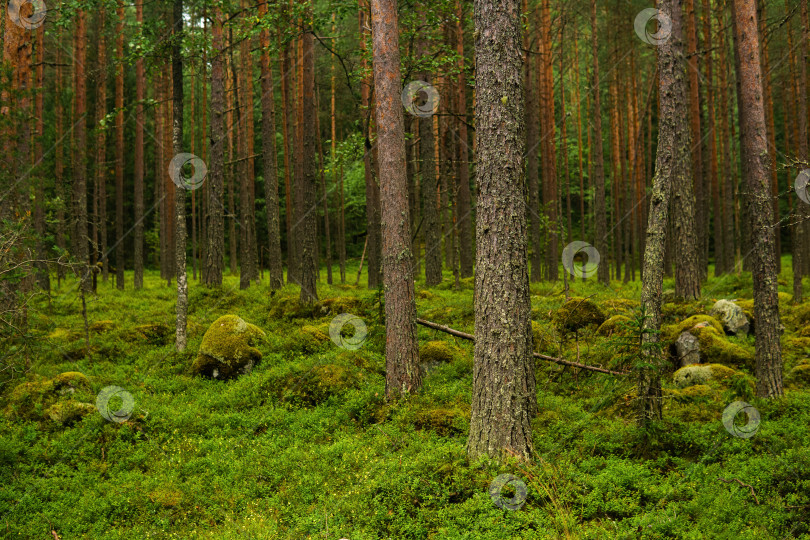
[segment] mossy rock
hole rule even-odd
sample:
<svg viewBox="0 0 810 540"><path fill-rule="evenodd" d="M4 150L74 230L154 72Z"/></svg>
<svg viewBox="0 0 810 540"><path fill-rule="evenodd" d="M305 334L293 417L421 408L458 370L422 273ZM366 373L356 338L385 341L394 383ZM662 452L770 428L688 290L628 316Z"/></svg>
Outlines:
<svg viewBox="0 0 810 540"><path fill-rule="evenodd" d="M555 328L547 324L532 321L531 326L532 326L533 344L535 352L546 354L552 354L558 352L559 344L559 336Z"/></svg>
<svg viewBox="0 0 810 540"><path fill-rule="evenodd" d="M420 363L445 363L452 362L455 356L455 352L451 346L445 341L430 341L420 346L419 352Z"/></svg>
<svg viewBox="0 0 810 540"><path fill-rule="evenodd" d="M165 508L172 508L178 506L183 500L183 494L179 491L166 486L162 486L148 493L149 500Z"/></svg>
<svg viewBox="0 0 810 540"><path fill-rule="evenodd" d="M174 333L175 329L164 323L150 323L139 325L125 332L121 337L126 341L130 342L137 341L145 341L151 344L161 345L166 344Z"/></svg>
<svg viewBox="0 0 810 540"><path fill-rule="evenodd" d="M676 389L670 390L670 394L675 399L681 402L697 402L706 401L711 399L717 394L711 386L704 384L694 384L681 389Z"/></svg>
<svg viewBox="0 0 810 540"><path fill-rule="evenodd" d="M78 372L65 372L53 378L36 381L22 383L13 389L9 397L7 411L11 416L26 420L43 420L50 417L50 410L55 416L69 418L69 406L63 410L59 408L51 410L54 405L60 402L72 401L77 402L92 402L95 396L85 375Z"/></svg>
<svg viewBox="0 0 810 540"><path fill-rule="evenodd" d="M699 328L694 328L689 332L697 337L700 344L700 354L705 363L716 363L728 365L736 367L746 367L753 370L754 364L754 353L746 349L727 340L723 332L711 326Z"/></svg>
<svg viewBox="0 0 810 540"><path fill-rule="evenodd" d="M662 327L662 336L666 341L673 342L685 331L691 331L697 325L703 323L707 323L721 334L725 334L722 325L716 318L709 315L699 314L687 318L679 323Z"/></svg>
<svg viewBox="0 0 810 540"><path fill-rule="evenodd" d="M262 358L262 354L254 345L259 341L264 339L266 335L260 328L243 320L236 315L225 315L215 320L204 335L199 352L191 368L193 374L219 379L226 379L249 372Z"/></svg>
<svg viewBox="0 0 810 540"><path fill-rule="evenodd" d="M673 381L679 388L683 388L694 385L704 385L710 380L721 382L732 378L740 372L720 364L693 364L684 367L677 370L673 376Z"/></svg>
<svg viewBox="0 0 810 540"><path fill-rule="evenodd" d="M328 315L338 315L344 313L352 313L357 311L361 305L361 301L359 298L351 296L344 296L324 299L317 303L314 309L315 313L323 316Z"/></svg>
<svg viewBox="0 0 810 540"><path fill-rule="evenodd" d="M631 319L623 315L616 315L611 317L599 326L596 333L602 336L609 337L615 334L623 335L627 334L627 330L621 325L626 325L630 323Z"/></svg>
<svg viewBox="0 0 810 540"><path fill-rule="evenodd" d="M281 319L288 320L298 318L311 318L313 315L313 306L302 304L297 296L274 296L270 304L269 315L270 319Z"/></svg>
<svg viewBox="0 0 810 540"><path fill-rule="evenodd" d="M806 363L795 366L790 372L788 376L789 380L793 383L803 387L810 387L810 364Z"/></svg>
<svg viewBox="0 0 810 540"><path fill-rule="evenodd" d="M66 401L59 401L50 406L45 412L45 415L58 425L71 425L80 420L84 417L96 411L96 407L93 404L80 402L71 399Z"/></svg>
<svg viewBox="0 0 810 540"><path fill-rule="evenodd" d="M328 334L329 329L327 324L326 328L315 326L310 325L306 325L300 328L300 333L309 336L318 342L321 343L331 340Z"/></svg>
<svg viewBox="0 0 810 540"><path fill-rule="evenodd" d="M624 298L612 298L602 302L602 306L607 313L614 315L629 315L639 308L640 304L638 301Z"/></svg>
<svg viewBox="0 0 810 540"><path fill-rule="evenodd" d="M701 309L696 307L693 303L666 302L662 304L661 311L662 319L670 321L680 321L696 314L696 311L701 311Z"/></svg>
<svg viewBox="0 0 810 540"><path fill-rule="evenodd" d="M435 298L435 294L434 294L430 291L426 289L417 289L415 292L416 297L420 299L424 299L429 300Z"/></svg>
<svg viewBox="0 0 810 540"><path fill-rule="evenodd" d="M68 329L62 328L56 328L47 335L48 339L61 340L74 341L82 337L82 333L76 332Z"/></svg>
<svg viewBox="0 0 810 540"><path fill-rule="evenodd" d="M288 378L282 393L292 402L301 404L305 406L316 406L327 400L330 396L339 395L352 388L357 388L363 379L362 375L358 370L351 367L339 364L320 364L300 376L294 375Z"/></svg>
<svg viewBox="0 0 810 540"><path fill-rule="evenodd" d="M600 326L607 318L602 310L597 304L586 298L572 297L566 302L554 313L553 320L555 325L560 332L573 332L591 326Z"/></svg>
<svg viewBox="0 0 810 540"><path fill-rule="evenodd" d="M410 424L419 430L430 430L442 436L458 435L466 433L468 429L470 414L469 409L459 404L452 404L444 406L426 405L419 404L414 406L407 416Z"/></svg>
<svg viewBox="0 0 810 540"><path fill-rule="evenodd" d="M96 334L101 334L115 329L117 325L114 321L108 320L100 320L89 324L89 331Z"/></svg>

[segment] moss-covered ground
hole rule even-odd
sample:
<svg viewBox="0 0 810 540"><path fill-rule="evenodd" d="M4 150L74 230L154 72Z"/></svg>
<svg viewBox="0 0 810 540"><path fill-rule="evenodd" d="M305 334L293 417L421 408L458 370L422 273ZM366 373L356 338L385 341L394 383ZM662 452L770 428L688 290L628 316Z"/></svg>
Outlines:
<svg viewBox="0 0 810 540"><path fill-rule="evenodd" d="M306 310L297 306L297 287L288 286L272 295L263 284L240 292L237 277L227 277L221 292L191 282L188 350L177 354L173 346L174 288L148 273L143 291L133 291L130 272L123 292L100 282L97 296L87 297L90 348L87 352L80 300L72 281L30 305L28 339L9 353L26 372L0 380L0 538L23 538L102 539L189 538L334 539L734 538L810 538L810 338L810 304L791 306L788 257L780 281L786 385L785 398L768 401L753 397L753 337L728 337L709 329L702 340L714 356L705 361L728 365L736 374L681 388L673 382L674 363L664 373L664 421L642 434L634 425L633 378L581 371L537 360L538 414L532 425L537 458L531 463L468 462L464 453L471 403L473 344L420 326L419 339L428 361L423 391L395 404L384 402L384 331L379 292L351 285L327 285L323 268L317 294L328 301ZM598 319L577 328L569 312L560 326L558 311L565 301L562 284L532 284L532 327L542 353L622 371L629 368L617 345L626 332L614 326L597 334ZM267 333L255 345L264 358L249 374L225 381L191 375L205 330L220 316L234 314ZM472 280L463 280L458 290L447 272L444 285L428 290L417 282L418 316L471 333L474 327ZM670 339L689 316L707 315L716 298L735 299L752 312L750 275L709 279L700 302L664 304L664 339ZM632 321L640 294L639 282L602 288L593 281L571 283L570 296L590 301L608 318L621 315ZM760 426L753 438L734 437L721 421L722 411L735 400L745 400L760 412ZM516 511L497 507L487 489L500 473L512 473L527 484L526 503ZM95 410L96 394L112 384L132 395L133 410L111 422ZM330 339L330 322L341 313L355 314L367 328L363 341L347 325ZM118 395L106 407L113 412L127 405Z"/></svg>

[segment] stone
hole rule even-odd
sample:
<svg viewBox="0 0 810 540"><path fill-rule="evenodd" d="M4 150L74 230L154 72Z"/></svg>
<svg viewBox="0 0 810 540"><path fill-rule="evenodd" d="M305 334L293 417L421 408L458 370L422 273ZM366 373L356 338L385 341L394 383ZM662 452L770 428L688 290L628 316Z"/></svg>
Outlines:
<svg viewBox="0 0 810 540"><path fill-rule="evenodd" d="M731 378L739 372L721 364L700 364L698 365L688 365L677 370L673 376L674 383L680 388L684 388L688 386L705 384L710 380L724 381Z"/></svg>
<svg viewBox="0 0 810 540"><path fill-rule="evenodd" d="M698 338L689 332L683 332L678 338L675 343L675 346L680 366L683 367L692 364L700 364L700 346Z"/></svg>
<svg viewBox="0 0 810 540"><path fill-rule="evenodd" d="M257 341L263 340L267 335L259 328L234 315L226 315L217 319L209 328L204 335L197 357L191 366L192 373L218 379L228 379L238 375L249 373L252 369L262 358L261 352L254 347Z"/></svg>
<svg viewBox="0 0 810 540"><path fill-rule="evenodd" d="M742 308L732 301L726 300L719 300L714 305L710 311L711 315L719 319L722 323L724 331L728 334L735 335L745 335L749 333L750 323Z"/></svg>

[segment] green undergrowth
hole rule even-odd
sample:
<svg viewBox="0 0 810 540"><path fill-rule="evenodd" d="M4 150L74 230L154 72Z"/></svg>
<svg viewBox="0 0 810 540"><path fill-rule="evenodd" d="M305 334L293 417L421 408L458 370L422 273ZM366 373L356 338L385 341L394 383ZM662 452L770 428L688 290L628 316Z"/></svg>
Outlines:
<svg viewBox="0 0 810 540"><path fill-rule="evenodd" d="M144 291L133 291L129 272L125 292L100 282L98 295L88 297L89 351L75 283L67 280L49 299L41 297L30 308L28 373L0 383L0 538L72 538L349 539L742 538L810 538L810 334L802 335L810 310L790 304L787 262L780 282L786 386L786 397L771 401L756 399L752 390L754 337L725 337L711 322L703 340L714 355L710 361L727 366L688 384L674 382L675 364L667 365L663 377L663 421L642 433L635 427L635 389L632 378L575 370L536 358L538 413L532 424L536 454L530 462L468 462L465 455L473 380L473 343L419 326L418 335L425 362L423 391L398 402L385 402L384 313L380 292L351 284L327 286L322 268L318 304L304 308L297 303L298 289L290 284L272 294L263 284L241 292L237 277L227 275L222 290L209 290L191 281L188 348L183 353L174 352L174 288L148 272ZM623 371L632 367L616 349L638 312L641 284L613 282L608 290L591 281L570 280L567 295L562 282L531 284L532 330L539 353ZM224 315L235 315L267 334L252 344L262 357L249 373L224 381L192 374L205 331ZM427 289L420 278L415 289L419 317L469 333L474 333L473 282L467 278L456 288L448 271L441 286ZM692 328L718 298L750 300L751 276L710 278L698 302L680 303L667 296L663 309L665 353L678 332ZM736 399L750 402L762 415L755 437L733 437L721 422L722 410ZM96 394L112 384L131 394L134 406L126 422L110 422L93 410ZM526 503L514 511L497 507L488 493L491 481L501 473L515 474L526 484ZM353 315L365 325L365 340L358 325L331 326L340 314Z"/></svg>

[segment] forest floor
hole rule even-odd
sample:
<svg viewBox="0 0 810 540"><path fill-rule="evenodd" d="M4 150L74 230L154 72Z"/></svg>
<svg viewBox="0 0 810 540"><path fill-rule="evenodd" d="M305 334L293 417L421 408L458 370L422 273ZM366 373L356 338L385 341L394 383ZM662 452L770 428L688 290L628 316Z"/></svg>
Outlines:
<svg viewBox="0 0 810 540"><path fill-rule="evenodd" d="M8 352L29 369L22 377L0 379L0 538L74 539L209 538L313 539L708 538L810 538L810 381L799 366L810 364L810 303L794 307L790 301L790 259L786 257L780 281L786 397L768 401L753 397L753 337L707 336L704 362L725 363L730 369L700 385L676 386L671 365L664 374L663 422L642 433L633 423L633 377L600 374L537 360L538 411L532 430L537 457L530 463L468 462L465 455L472 387L473 343L419 326L419 338L428 371L421 392L393 405L384 401L384 336L379 292L352 285L327 285L323 268L317 294L323 301L312 310L299 309L295 285L271 294L264 284L240 292L237 277L227 277L222 290L208 290L193 280L190 288L188 349L174 352L174 288L148 272L144 291L133 291L130 272L123 293L99 281L98 295L87 297L90 349L87 355L81 301L73 281L30 304L27 348ZM561 282L532 284L532 317L537 349L545 354L624 372L633 364L632 331L586 324L574 334L560 334L564 290ZM207 327L224 314L234 314L266 331L267 338L255 344L264 357L251 373L226 382L192 376L190 368ZM457 290L448 272L443 285L429 290L417 282L418 316L472 334L474 329L472 280L463 280ZM744 309L751 310L751 276L710 277L698 302L665 304L663 338L668 345L684 319L709 312L716 298L738 299ZM570 284L570 296L583 297L606 317L625 315L632 325L640 294L640 282L600 287L593 279ZM747 401L761 413L760 424L754 437L733 436L720 417L734 400ZM494 477L511 472L528 486L524 505L514 510L498 507L488 491ZM369 333L358 349L338 345L329 338L330 322L343 311L361 317ZM109 421L96 411L97 393L112 384L124 390L109 403L108 410L132 409L126 422ZM348 268L348 280L353 283L357 266Z"/></svg>

